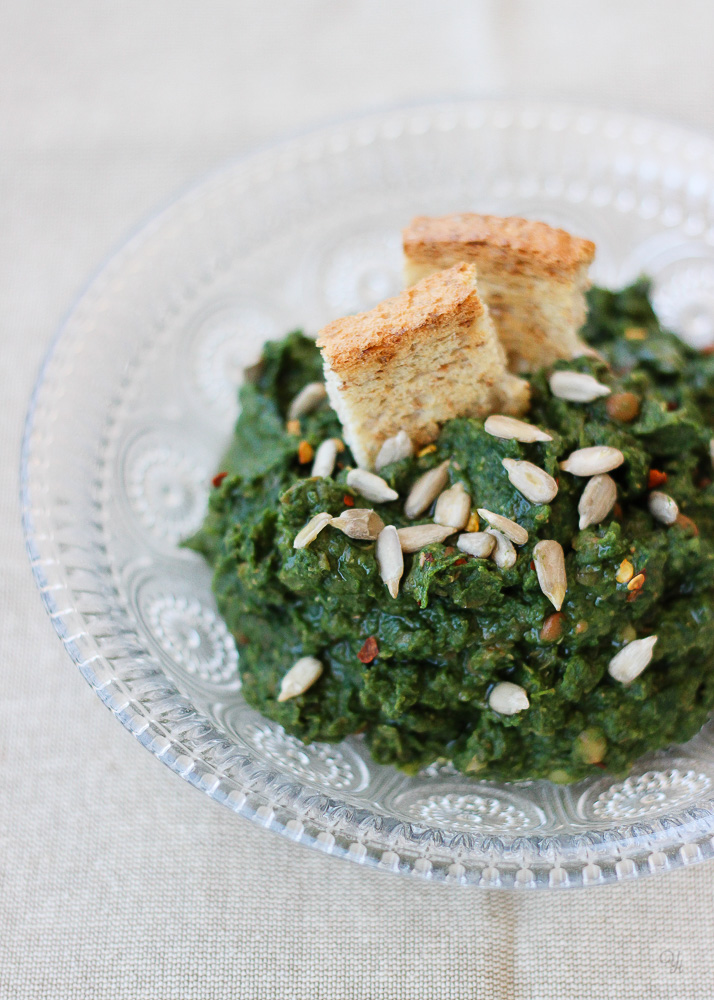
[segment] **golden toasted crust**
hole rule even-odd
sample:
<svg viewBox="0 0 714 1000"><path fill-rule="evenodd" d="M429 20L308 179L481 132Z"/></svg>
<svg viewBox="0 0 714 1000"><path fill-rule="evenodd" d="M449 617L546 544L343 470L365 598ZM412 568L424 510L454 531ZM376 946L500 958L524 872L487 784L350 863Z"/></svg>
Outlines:
<svg viewBox="0 0 714 1000"><path fill-rule="evenodd" d="M474 264L477 270L479 291L494 321L499 338L507 353L510 368L519 371L531 370L573 357L582 347L578 334L586 313L585 291L589 284L588 269L594 253L594 244L539 222L473 214L462 214L435 218L416 218L404 232L405 276L408 286L420 281L427 275L460 261Z"/></svg>
<svg viewBox="0 0 714 1000"><path fill-rule="evenodd" d="M434 218L417 216L403 232L404 253L415 264L433 264L442 268L461 260L477 264L485 257L512 273L521 271L538 272L553 278L568 279L581 268L589 266L594 257L595 246L591 241L572 236L564 230L552 227L542 222L527 220L517 217L503 218L472 213L461 213Z"/></svg>
<svg viewBox="0 0 714 1000"><path fill-rule="evenodd" d="M326 386L332 406L342 422L344 437L359 465L370 468L384 440L404 430L417 448L434 440L443 422L457 416L484 417L493 412L523 413L529 402L529 384L506 371L506 357L476 286L476 268L471 264L461 264L433 274L367 313L332 322L320 332L317 342L322 351Z"/></svg>
<svg viewBox="0 0 714 1000"><path fill-rule="evenodd" d="M392 298L384 301L369 312L336 320L324 327L318 335L317 343L334 372L343 373L351 367L378 357L385 364L406 348L410 341L428 336L430 330L450 316L465 324L470 324L484 313L484 307L475 288L476 269L474 265L462 263L447 270L434 273Z"/></svg>

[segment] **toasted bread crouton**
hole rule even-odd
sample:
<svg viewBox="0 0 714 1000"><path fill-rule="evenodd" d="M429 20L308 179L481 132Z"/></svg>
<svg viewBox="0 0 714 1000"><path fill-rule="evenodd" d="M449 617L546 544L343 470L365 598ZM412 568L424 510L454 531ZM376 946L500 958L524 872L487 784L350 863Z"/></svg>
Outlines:
<svg viewBox="0 0 714 1000"><path fill-rule="evenodd" d="M489 309L513 371L526 371L576 356L584 347L577 334L586 316L585 291L589 284L587 272L596 250L593 243L541 222L466 213L433 218L417 217L403 233L406 283L412 285L431 273L463 261L476 265L479 291Z"/></svg>
<svg viewBox="0 0 714 1000"><path fill-rule="evenodd" d="M316 341L322 352L327 390L332 404L342 422L346 439L360 467L371 468L383 442L404 429L417 448L436 439L442 422L463 415L483 417L493 412L523 413L529 402L529 384L507 372L505 355L476 286L476 268L463 263L430 276L368 312L334 321L322 329Z"/></svg>

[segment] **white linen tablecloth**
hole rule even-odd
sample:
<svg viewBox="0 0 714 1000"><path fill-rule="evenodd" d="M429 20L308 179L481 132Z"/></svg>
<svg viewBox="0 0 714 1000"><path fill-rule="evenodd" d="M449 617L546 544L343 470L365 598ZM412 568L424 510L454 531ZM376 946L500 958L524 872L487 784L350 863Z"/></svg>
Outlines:
<svg viewBox="0 0 714 1000"><path fill-rule="evenodd" d="M1 362L0 477L0 997L16 1000L150 1000L421 998L560 998L710 1000L714 993L714 864L626 885L554 894L512 894L421 885L319 855L249 825L190 788L144 751L103 707L64 654L35 592L20 533L16 474L23 415L41 358L57 324L93 270L153 208L222 160L281 134L354 111L426 97L510 93L578 99L667 115L707 128L714 126L714 7L697 0L571 3L567 0L356 2L249 0L67 0L5 0L0 7L0 356Z"/></svg>

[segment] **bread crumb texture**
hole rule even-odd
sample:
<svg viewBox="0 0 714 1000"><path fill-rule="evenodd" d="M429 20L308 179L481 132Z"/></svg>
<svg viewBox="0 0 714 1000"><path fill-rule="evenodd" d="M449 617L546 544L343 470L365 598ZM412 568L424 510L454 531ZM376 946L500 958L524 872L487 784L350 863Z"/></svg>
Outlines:
<svg viewBox="0 0 714 1000"><path fill-rule="evenodd" d="M529 385L507 371L506 358L489 314L477 290L475 265L468 263L461 263L425 277L397 296L383 302L370 311L329 323L318 335L329 398L342 423L346 439L360 467L371 468L383 441L404 429L418 449L436 439L443 422L458 416L484 417L495 411L518 414L528 409Z"/></svg>
<svg viewBox="0 0 714 1000"><path fill-rule="evenodd" d="M577 354L582 345L577 335L586 315L585 291L589 285L588 270L595 253L595 244L542 222L469 213L437 217L416 217L403 233L406 283L411 286L428 275L461 262L473 264L477 269L479 293L490 312L507 355L510 369L528 371Z"/></svg>

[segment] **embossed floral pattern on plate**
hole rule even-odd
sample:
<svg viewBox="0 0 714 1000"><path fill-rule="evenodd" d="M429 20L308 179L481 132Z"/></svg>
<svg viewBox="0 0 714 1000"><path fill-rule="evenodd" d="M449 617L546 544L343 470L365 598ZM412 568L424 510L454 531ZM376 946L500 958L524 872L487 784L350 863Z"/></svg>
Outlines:
<svg viewBox="0 0 714 1000"><path fill-rule="evenodd" d="M507 784L467 780L442 761L411 777L375 764L358 738L336 747L302 744L249 709L241 696L234 640L216 612L206 565L177 543L198 525L236 413L235 392L242 368L256 360L264 340L300 326L313 332L337 313L362 309L399 287L399 229L414 214L470 209L525 214L570 227L598 242L594 280L618 285L645 271L654 275L656 302L666 320L698 348L714 343L714 142L685 130L632 116L571 107L484 100L386 112L297 139L229 166L166 210L106 265L74 310L52 347L31 405L23 451L22 498L28 550L37 582L56 629L78 667L123 724L178 774L236 812L307 845L369 865L430 880L525 889L600 884L714 857L714 741L708 728L688 746L657 755L623 781L601 776L569 790L542 782Z"/></svg>

